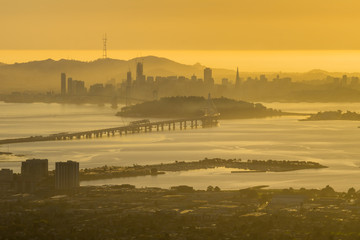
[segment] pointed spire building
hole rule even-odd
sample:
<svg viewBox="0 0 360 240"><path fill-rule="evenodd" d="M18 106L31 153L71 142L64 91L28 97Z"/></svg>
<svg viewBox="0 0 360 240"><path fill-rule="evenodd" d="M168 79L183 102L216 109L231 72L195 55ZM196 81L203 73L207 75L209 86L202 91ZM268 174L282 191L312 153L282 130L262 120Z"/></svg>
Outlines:
<svg viewBox="0 0 360 240"><path fill-rule="evenodd" d="M239 71L237 67L237 71L236 78L235 87L238 88L240 87L240 82L241 80L239 76Z"/></svg>

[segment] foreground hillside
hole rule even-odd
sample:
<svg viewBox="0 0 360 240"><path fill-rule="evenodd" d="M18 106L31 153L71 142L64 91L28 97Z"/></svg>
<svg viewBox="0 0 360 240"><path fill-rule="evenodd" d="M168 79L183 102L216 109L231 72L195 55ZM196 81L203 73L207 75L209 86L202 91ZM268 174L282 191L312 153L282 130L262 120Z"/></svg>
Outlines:
<svg viewBox="0 0 360 240"><path fill-rule="evenodd" d="M261 189L262 186L232 191L225 191L216 186L208 186L207 191L201 190L195 190L189 186L175 186L170 189L150 188L137 188L131 185L125 184L112 186L108 185L100 187L83 187L68 193L59 191L43 192L36 195L22 194L16 194L0 195L0 239L16 240L41 239L61 240L66 239L91 240L100 239L178 240L183 239L193 240L198 239L215 240L224 239L245 240L296 239L319 240L341 239L346 240L359 239L360 218L359 211L360 194L352 187L346 192L336 192L330 186L320 189L284 189L280 190L266 189Z"/></svg>
<svg viewBox="0 0 360 240"><path fill-rule="evenodd" d="M131 117L144 117L167 118L173 118L196 117L204 115L208 106L207 100L203 97L197 97L193 96L191 97L173 97L161 98L160 100L150 101L122 108L120 112L117 113L118 116ZM284 115L289 113L284 113L280 110L276 110L269 108L267 108L263 105L259 103L253 103L225 98L216 98L212 100L218 113L219 111L221 119L231 119L238 118L236 119L249 118L259 118Z"/></svg>

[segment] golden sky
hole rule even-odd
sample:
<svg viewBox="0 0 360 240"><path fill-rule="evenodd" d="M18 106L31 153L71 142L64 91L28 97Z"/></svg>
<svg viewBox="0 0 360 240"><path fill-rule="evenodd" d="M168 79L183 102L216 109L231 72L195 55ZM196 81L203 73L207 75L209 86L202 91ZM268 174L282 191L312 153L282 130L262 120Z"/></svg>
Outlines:
<svg viewBox="0 0 360 240"><path fill-rule="evenodd" d="M101 40L103 33L107 33L109 39L108 44L109 49L129 49L196 50L317 50L325 49L330 50L360 49L360 0L354 0L86 0L0 0L0 16L1 28L0 49L101 49Z"/></svg>

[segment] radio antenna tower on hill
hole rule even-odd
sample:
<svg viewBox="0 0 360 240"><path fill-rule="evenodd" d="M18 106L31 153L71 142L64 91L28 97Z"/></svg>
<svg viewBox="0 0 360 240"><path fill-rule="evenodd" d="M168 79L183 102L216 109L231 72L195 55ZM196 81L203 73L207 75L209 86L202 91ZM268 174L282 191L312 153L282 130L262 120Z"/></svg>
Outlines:
<svg viewBox="0 0 360 240"><path fill-rule="evenodd" d="M106 59L107 57L107 39L106 32L103 37L103 58Z"/></svg>

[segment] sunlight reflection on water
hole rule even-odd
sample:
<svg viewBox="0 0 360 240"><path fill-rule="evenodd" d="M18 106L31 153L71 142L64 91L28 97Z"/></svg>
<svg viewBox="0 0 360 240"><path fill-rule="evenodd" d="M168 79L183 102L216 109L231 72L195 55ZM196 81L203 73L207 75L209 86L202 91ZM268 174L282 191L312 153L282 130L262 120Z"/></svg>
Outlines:
<svg viewBox="0 0 360 240"><path fill-rule="evenodd" d="M178 161L192 161L215 157L225 158L293 160L315 161L331 167L327 169L315 170L307 170L284 173L259 173L231 174L228 169L201 170L167 174L155 177L141 177L83 182L82 185L91 184L110 184L127 183L143 186L169 187L174 185L185 184L204 189L209 185L216 185L224 189L234 189L259 185L269 185L273 188L294 187L323 187L329 184L339 190L344 190L350 187L360 187L360 150L359 146L360 134L357 134L359 122L340 121L302 122L297 117L280 117L275 118L235 120L221 120L220 126L216 128L169 132L167 131L136 135L106 137L99 139L65 141L61 142L46 142L6 145L0 146L0 151L8 151L26 156L21 157L0 155L0 167L20 170L19 162L28 158L49 158L49 169L54 169L54 161L79 160L81 168L93 167L105 165L118 165L147 164ZM57 133L126 125L132 119L124 119L114 116L115 111L107 107L99 107L92 105L68 105L36 103L32 104L10 104L0 103L0 139ZM285 111L306 111L315 112L322 110L343 110L360 111L359 104L331 104L309 103L296 104L280 103L270 103L265 105Z"/></svg>

